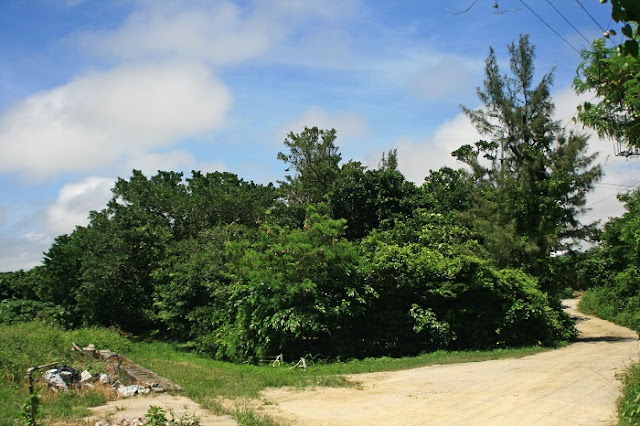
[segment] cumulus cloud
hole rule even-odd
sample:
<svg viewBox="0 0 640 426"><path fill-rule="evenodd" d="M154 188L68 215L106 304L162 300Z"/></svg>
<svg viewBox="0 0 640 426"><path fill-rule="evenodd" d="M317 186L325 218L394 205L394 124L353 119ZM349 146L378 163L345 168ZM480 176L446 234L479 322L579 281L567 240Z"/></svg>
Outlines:
<svg viewBox="0 0 640 426"><path fill-rule="evenodd" d="M369 130L366 120L360 115L354 112L348 112L330 115L322 108L318 106L312 106L305 111L298 117L282 126L278 135L286 135L290 132L299 133L303 131L305 126L310 128L315 126L321 129L331 129L333 128L337 130L337 143L339 147L349 143L350 140L362 138L367 135Z"/></svg>
<svg viewBox="0 0 640 426"><path fill-rule="evenodd" d="M77 226L82 226L88 224L88 215L91 210L100 210L106 206L106 204L111 197L111 189L114 184L114 179L103 177L88 177L77 182L69 183L63 186L59 192L57 200L47 209L47 227L51 234L56 235L71 232Z"/></svg>
<svg viewBox="0 0 640 426"><path fill-rule="evenodd" d="M166 64L123 66L104 72L94 72L75 79L64 86L33 95L9 109L0 118L0 172L18 171L25 179L37 181L65 172L89 172L111 164L132 150L144 150L169 146L179 139L215 130L222 124L232 98L226 88L216 80L206 68L196 65L178 65Z"/></svg>
<svg viewBox="0 0 640 426"><path fill-rule="evenodd" d="M472 144L480 139L480 136L466 116L461 113L439 126L432 136L421 141L417 141L406 138L398 139L393 145L398 151L398 167L408 179L418 184L422 183L431 170L436 170L444 166L459 168L464 166L451 156L451 152L465 144ZM371 153L367 162L370 166L376 167L381 155Z"/></svg>

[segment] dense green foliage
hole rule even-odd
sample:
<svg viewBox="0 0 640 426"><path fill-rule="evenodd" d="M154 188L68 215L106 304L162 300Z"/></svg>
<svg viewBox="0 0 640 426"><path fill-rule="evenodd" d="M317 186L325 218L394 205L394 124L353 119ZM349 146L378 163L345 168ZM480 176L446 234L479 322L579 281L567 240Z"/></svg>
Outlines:
<svg viewBox="0 0 640 426"><path fill-rule="evenodd" d="M606 224L601 243L590 251L588 259L581 266L581 275L589 278L592 289L586 292L580 306L586 311L640 331L640 189L618 197L625 203L626 213L621 217L612 219Z"/></svg>
<svg viewBox="0 0 640 426"><path fill-rule="evenodd" d="M37 269L0 275L0 321L9 323L41 318L69 327L85 325L112 326L131 333L175 342L216 358L241 362L255 361L282 353L289 359L303 356L337 360L381 356L405 356L443 349L486 349L533 345L552 345L572 337L574 328L556 301L555 276L565 273L551 261L550 253L587 232L576 220L584 205L584 198L601 172L586 151L586 137L565 133L551 117L550 74L534 87L533 46L525 36L510 46L512 77L500 75L493 49L487 61L485 88L478 91L485 108L475 111L465 110L482 133L492 139L465 146L453 153L471 168L430 170L421 186L407 180L399 170L396 149L384 154L378 169L369 169L354 160L342 163L334 129L305 128L300 134L289 133L284 143L287 151L277 154L291 172L279 186L249 183L230 173L192 173L191 177L161 171L149 178L135 169L129 179L118 179L106 208L91 212L89 224L57 238Z"/></svg>

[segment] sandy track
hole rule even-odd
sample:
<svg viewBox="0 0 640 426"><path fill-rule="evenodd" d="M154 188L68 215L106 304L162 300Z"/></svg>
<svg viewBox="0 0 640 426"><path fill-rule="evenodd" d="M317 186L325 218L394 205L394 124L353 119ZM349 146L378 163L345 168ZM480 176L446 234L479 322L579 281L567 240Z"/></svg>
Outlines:
<svg viewBox="0 0 640 426"><path fill-rule="evenodd" d="M322 425L482 425L599 425L616 423L615 402L619 395L620 383L616 376L639 357L638 333L628 329L575 311L576 300L566 300L570 313L579 319L580 341L563 348L523 358L472 363L426 367L396 372L363 374L350 376L350 380L362 383L358 388L268 389L261 394L262 403L261 411L274 418L289 424Z"/></svg>

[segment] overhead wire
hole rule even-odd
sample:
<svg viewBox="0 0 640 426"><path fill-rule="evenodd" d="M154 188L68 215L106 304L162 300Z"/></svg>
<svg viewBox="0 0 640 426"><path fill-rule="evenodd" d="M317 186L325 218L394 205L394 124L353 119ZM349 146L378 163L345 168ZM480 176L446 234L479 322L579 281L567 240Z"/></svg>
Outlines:
<svg viewBox="0 0 640 426"><path fill-rule="evenodd" d="M580 51L576 48L570 43L557 31L549 24L539 15L528 5L522 0L520 0L521 3L542 22L552 31L577 53L580 54Z"/></svg>
<svg viewBox="0 0 640 426"><path fill-rule="evenodd" d="M590 208L596 205L613 197L621 194L625 191L629 189L632 189L637 186L640 185L640 179L639 181L632 183L634 184L628 185L626 186L616 193L599 200L593 203L586 207Z"/></svg>
<svg viewBox="0 0 640 426"><path fill-rule="evenodd" d="M576 0L577 3L583 10L592 20L601 30L604 33L606 31L600 24L591 14L582 4L579 0Z"/></svg>
<svg viewBox="0 0 640 426"><path fill-rule="evenodd" d="M586 38L565 16L561 11L556 8L550 0L546 0L549 5L570 25L587 43L589 46L592 42Z"/></svg>

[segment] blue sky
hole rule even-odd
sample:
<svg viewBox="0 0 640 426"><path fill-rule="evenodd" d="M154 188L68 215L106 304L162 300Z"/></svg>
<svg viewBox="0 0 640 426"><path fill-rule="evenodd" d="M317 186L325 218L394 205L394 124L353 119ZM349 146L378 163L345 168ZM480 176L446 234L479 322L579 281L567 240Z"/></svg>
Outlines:
<svg viewBox="0 0 640 426"><path fill-rule="evenodd" d="M39 263L54 237L86 223L88 211L104 207L116 177L129 177L134 167L150 175L160 170L229 171L262 184L282 179L284 165L275 158L288 131L300 132L305 125L337 129L342 158L358 160L374 168L385 150L397 147L401 172L419 184L432 168L459 166L448 154L459 146L479 139L458 106L479 107L474 88L482 84L484 60L491 44L506 68L506 45L526 32L537 47L537 69L541 74L555 68L554 93L558 117L574 128L570 120L579 101L570 88L580 57L572 48L580 49L603 32L575 0L498 0L478 0L468 12L457 15L474 1L290 0L1 0L0 5L0 211L0 271L27 268ZM622 211L612 194L634 183L635 162L614 157L610 143L592 139L593 150L601 151L607 174L590 199L594 209L584 220L606 218ZM610 24L609 6L594 0L579 0L602 28ZM527 5L564 38L566 43L528 9ZM553 6L579 30L574 30Z"/></svg>

